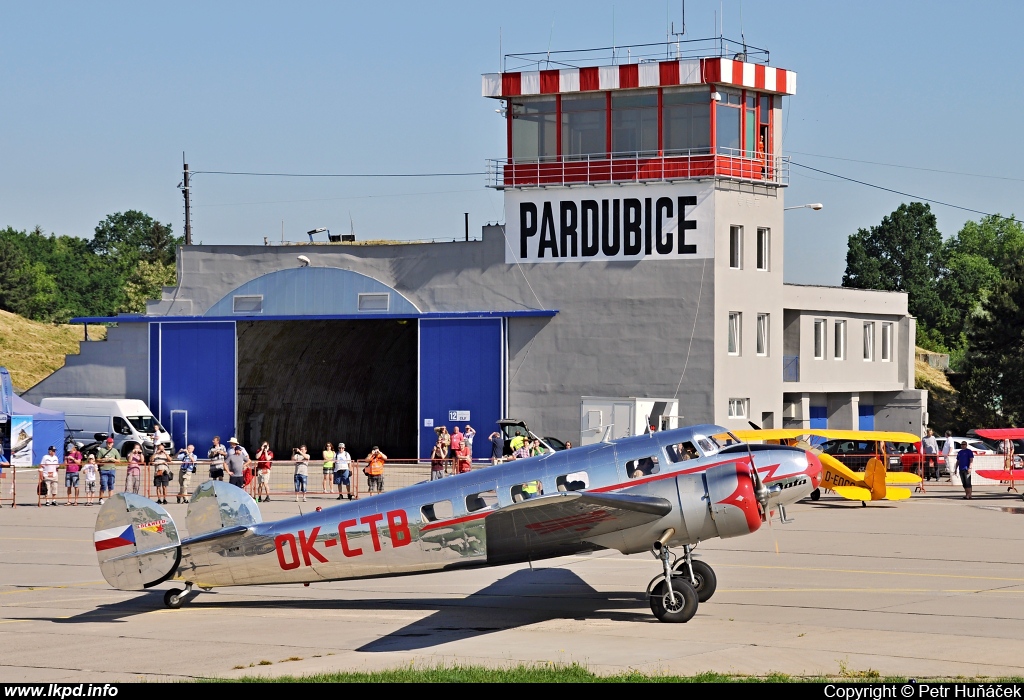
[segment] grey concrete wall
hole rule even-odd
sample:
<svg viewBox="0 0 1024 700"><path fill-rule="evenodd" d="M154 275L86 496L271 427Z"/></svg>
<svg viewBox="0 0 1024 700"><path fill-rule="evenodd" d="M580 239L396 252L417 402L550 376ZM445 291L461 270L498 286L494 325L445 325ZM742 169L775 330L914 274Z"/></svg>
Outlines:
<svg viewBox="0 0 1024 700"><path fill-rule="evenodd" d="M36 405L45 397L127 398L148 400L148 324L123 324L108 329L107 340L80 342L80 354L67 356L64 366L22 394L23 398Z"/></svg>
<svg viewBox="0 0 1024 700"><path fill-rule="evenodd" d="M919 436L923 434L923 422L928 409L928 396L926 390L908 389L903 391L884 394L878 392L874 393L875 409L875 430L888 430L909 432Z"/></svg>
<svg viewBox="0 0 1024 700"><path fill-rule="evenodd" d="M234 289L257 275L298 265L297 255L307 255L312 264L345 268L369 275L401 292L424 312L542 309L563 310L553 318L514 318L509 322L509 412L550 435L572 437L579 434L579 400L584 395L673 397L679 387L680 409L689 423L713 421L714 310L713 295L715 273L712 262L665 260L509 265L505 263L505 239L502 227L486 227L482 241L401 245L195 246L182 249L180 287L153 306L151 311L190 308L192 313L201 314ZM695 324L702 266L704 274L703 300ZM687 373L680 386L684 365Z"/></svg>

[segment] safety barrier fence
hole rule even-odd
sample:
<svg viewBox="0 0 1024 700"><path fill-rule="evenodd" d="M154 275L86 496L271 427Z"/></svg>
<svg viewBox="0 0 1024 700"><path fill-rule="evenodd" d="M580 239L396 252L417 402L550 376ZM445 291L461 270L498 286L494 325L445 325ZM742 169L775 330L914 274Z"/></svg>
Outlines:
<svg viewBox="0 0 1024 700"><path fill-rule="evenodd" d="M56 496L43 496L39 491L40 475L37 467L5 467L0 480L0 506L39 505L55 499L59 505L68 502L65 471L62 464L56 482ZM272 500L295 498L294 461L273 461L266 492L259 490L259 481L255 472L256 464L253 460L251 480L243 489L255 498L267 492ZM418 460L389 460L384 467L383 492L389 492L429 480L431 473L430 463ZM311 460L308 465L306 500L337 500L339 489L334 483L333 472L328 475L327 488L324 487L323 460ZM353 499L368 494L368 478L362 471L368 465L363 459L352 462L350 473ZM140 470L137 493L157 501L158 494L154 481L154 468L145 464ZM77 504L83 505L90 501L97 506L100 494L100 477L98 473L94 490L89 492L84 474L79 472ZM175 462L170 465L171 478L166 490L168 503L176 503L180 494L179 464ZM133 483L128 480L128 468L126 464L118 464L115 469L114 493L133 489ZM186 493L190 494L198 485L210 479L210 466L208 462L199 462ZM489 460L474 460L472 470L490 466ZM455 462L449 459L444 473L449 476L455 474ZM76 502L75 489L71 488L71 501ZM349 490L342 486L341 490L347 496ZM229 481L226 474L222 480Z"/></svg>

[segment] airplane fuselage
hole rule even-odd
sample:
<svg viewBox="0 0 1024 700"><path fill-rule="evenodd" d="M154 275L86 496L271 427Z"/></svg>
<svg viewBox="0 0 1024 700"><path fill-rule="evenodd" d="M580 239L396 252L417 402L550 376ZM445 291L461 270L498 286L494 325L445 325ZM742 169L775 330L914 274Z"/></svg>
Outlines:
<svg viewBox="0 0 1024 700"><path fill-rule="evenodd" d="M239 537L182 543L180 561L172 578L204 587L316 581L389 576L540 559L596 549L615 549L628 554L644 550L671 528L669 545L694 544L709 537L745 535L759 528L761 516L749 473L751 457L768 491L768 509L804 498L818 485L820 463L801 449L776 446L721 446L708 438L725 430L709 425L661 432L514 461L353 501L278 521L252 525ZM568 500L576 492L588 494L627 494L670 503L671 512L638 525L615 529L616 510L596 508L566 517L529 516L540 501ZM505 511L520 512L524 517L507 519L498 528L494 514ZM536 496L523 486L537 481ZM682 459L683 445L694 450Z"/></svg>

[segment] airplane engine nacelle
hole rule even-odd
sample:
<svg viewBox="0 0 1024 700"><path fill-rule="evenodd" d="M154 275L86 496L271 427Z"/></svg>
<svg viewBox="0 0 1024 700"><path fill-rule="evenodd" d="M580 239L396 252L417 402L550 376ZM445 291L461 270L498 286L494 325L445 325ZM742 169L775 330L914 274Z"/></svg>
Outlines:
<svg viewBox="0 0 1024 700"><path fill-rule="evenodd" d="M748 465L737 463L731 463L710 468L705 473L710 514L718 534L723 539L752 533L758 530L762 522L759 506L755 494L755 487Z"/></svg>

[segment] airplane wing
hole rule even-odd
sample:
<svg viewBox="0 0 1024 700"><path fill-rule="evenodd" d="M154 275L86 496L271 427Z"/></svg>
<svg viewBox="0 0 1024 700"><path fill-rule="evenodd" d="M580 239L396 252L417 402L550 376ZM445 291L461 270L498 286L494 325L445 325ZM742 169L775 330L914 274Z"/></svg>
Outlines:
<svg viewBox="0 0 1024 700"><path fill-rule="evenodd" d="M1006 469L987 469L983 470L975 470L975 473L979 476L989 479L1001 481L1024 481L1024 469L1004 470Z"/></svg>
<svg viewBox="0 0 1024 700"><path fill-rule="evenodd" d="M849 500L858 501L872 501L872 494L870 490L866 488L854 486L836 486L831 489L839 495Z"/></svg>
<svg viewBox="0 0 1024 700"><path fill-rule="evenodd" d="M905 472L887 472L886 475L885 482L887 485L898 484L912 484L916 485L922 481L922 478L916 474Z"/></svg>
<svg viewBox="0 0 1024 700"><path fill-rule="evenodd" d="M912 494L911 490L907 488L896 486L890 486L886 488L885 499L892 501L905 500L910 498Z"/></svg>
<svg viewBox="0 0 1024 700"><path fill-rule="evenodd" d="M528 549L537 557L570 553L588 548L584 545L589 538L654 522L671 512L672 506L668 500L656 497L622 494L570 492L535 498L500 509L487 516L485 520L488 564L521 559L523 552Z"/></svg>

